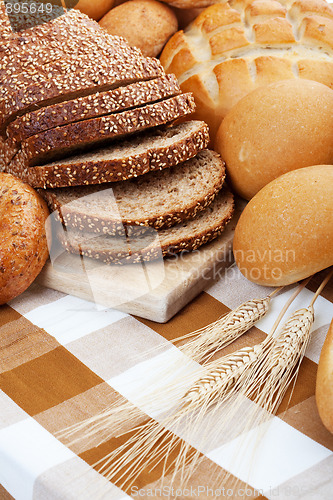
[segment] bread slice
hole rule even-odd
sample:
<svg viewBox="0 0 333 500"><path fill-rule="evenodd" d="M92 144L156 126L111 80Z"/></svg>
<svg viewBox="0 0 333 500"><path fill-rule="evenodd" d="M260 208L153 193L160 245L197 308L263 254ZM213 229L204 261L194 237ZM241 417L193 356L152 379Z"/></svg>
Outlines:
<svg viewBox="0 0 333 500"><path fill-rule="evenodd" d="M12 92L7 97L0 99L0 128L3 129L7 127L9 123L19 116L33 110L37 107L43 107L64 101L115 88L135 82L148 80L156 78L165 74L158 60L157 59L137 58L135 61L126 59L121 61L114 59L104 66L86 70L75 73L68 72L57 77L52 78Z"/></svg>
<svg viewBox="0 0 333 500"><path fill-rule="evenodd" d="M231 219L234 209L234 202L232 193L227 190L222 190L211 205L198 215L195 219L183 222L173 227L157 231L148 227L146 233L137 237L135 235L122 237L118 236L97 235L93 233L85 233L79 230L68 228L66 232L59 224L57 235L61 243L68 252L97 259L110 264L120 264L154 260L160 256L171 256L185 250L192 251L215 238L222 233L225 226Z"/></svg>
<svg viewBox="0 0 333 500"><path fill-rule="evenodd" d="M209 140L208 126L204 122L196 121L188 121L176 126L170 127L165 130L153 130L127 141L116 142L111 146L89 153L76 156L42 166L26 167L21 159L22 153L18 153L15 158L15 162L6 167L6 171L24 180L35 188L53 188L82 185L98 184L129 179L154 170L161 170L176 165L193 157L200 151L207 147Z"/></svg>
<svg viewBox="0 0 333 500"><path fill-rule="evenodd" d="M51 211L57 211L61 219L67 227L76 228L83 231L101 233L114 235L123 231L123 226L149 226L159 229L170 227L185 220L193 218L210 204L221 189L225 178L225 170L224 163L218 154L212 151L204 150L195 157L180 165L159 172L151 172L136 179L98 186L91 186L50 190L41 190L41 194L47 202Z"/></svg>
<svg viewBox="0 0 333 500"><path fill-rule="evenodd" d="M159 78L145 82L140 82L117 88L118 89L98 93L69 101L62 102L57 104L36 110L19 117L7 127L7 134L13 142L18 143L27 138L52 128L117 112L178 95L181 93L180 88L174 75L166 75Z"/></svg>
<svg viewBox="0 0 333 500"><path fill-rule="evenodd" d="M21 145L21 155L19 161L23 161L25 166L30 167L52 160L63 158L76 151L86 149L103 144L110 140L172 122L193 112L195 108L194 100L191 94L183 94L157 103L150 104L130 110L74 123L42 132L23 141ZM18 161L15 157L13 163Z"/></svg>

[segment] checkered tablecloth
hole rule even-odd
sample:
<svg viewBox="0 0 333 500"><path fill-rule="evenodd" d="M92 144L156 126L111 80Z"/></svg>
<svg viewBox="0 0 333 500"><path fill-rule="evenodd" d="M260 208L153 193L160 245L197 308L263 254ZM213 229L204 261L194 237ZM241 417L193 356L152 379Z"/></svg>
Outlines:
<svg viewBox="0 0 333 500"><path fill-rule="evenodd" d="M93 304L34 284L21 297L0 308L0 481L0 498L47 500L88 499L158 498L160 494L157 489L160 470L146 471L138 479L135 489L125 493L102 477L91 465L116 445L113 439L97 447L83 439L69 448L55 437L58 430L96 414L121 394L135 404L137 394L151 383L152 378L165 359L158 349L153 348L210 323L248 299L264 297L271 290L251 284L233 266L217 281L166 324L158 324L109 309L96 308ZM273 419L265 436L265 445L255 460L249 482L254 497L273 499L330 499L333 494L333 437L321 423L315 405L316 370L321 348L333 314L333 285L329 284L315 304L316 317L311 342L302 365L292 397ZM178 498L211 498L210 484L212 467L226 465L222 448L217 439L216 446L204 459L191 479L190 490L182 491L182 483L173 485L179 487ZM269 331L283 305L292 292L290 287L273 299L271 311L257 326L228 348L228 352L261 341ZM323 274L315 277L296 299L290 311L307 306ZM225 490L220 497L238 498L237 492Z"/></svg>

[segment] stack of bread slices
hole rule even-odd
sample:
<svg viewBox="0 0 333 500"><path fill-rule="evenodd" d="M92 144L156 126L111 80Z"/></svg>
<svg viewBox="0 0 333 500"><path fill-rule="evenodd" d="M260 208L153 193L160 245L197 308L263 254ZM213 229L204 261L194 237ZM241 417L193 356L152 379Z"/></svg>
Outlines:
<svg viewBox="0 0 333 500"><path fill-rule="evenodd" d="M96 23L76 10L72 10L52 21L18 33L12 33L2 4L0 18L1 57L0 62L0 145L1 169L22 179L39 190L62 224L59 238L68 251L110 262L135 262L143 257L148 260L156 257L156 241L148 243L144 236L149 229L158 234L158 247L164 256L187 249L192 250L220 234L233 213L233 196L223 185L225 176L224 163L217 154L206 149L209 141L207 125L203 122L183 119L195 109L192 94L182 94L174 76L166 74L157 59L145 58L139 50L128 46L125 40L109 35Z"/></svg>

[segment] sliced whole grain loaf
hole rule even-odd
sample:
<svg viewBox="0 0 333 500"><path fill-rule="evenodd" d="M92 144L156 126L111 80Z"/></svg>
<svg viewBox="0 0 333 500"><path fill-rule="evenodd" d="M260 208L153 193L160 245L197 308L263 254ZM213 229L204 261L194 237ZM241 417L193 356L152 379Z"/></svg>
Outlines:
<svg viewBox="0 0 333 500"><path fill-rule="evenodd" d="M51 62L44 64L37 60L35 63L36 67L36 71L20 70L20 63L16 59L12 60L0 77L2 85L0 92L0 98L10 97L12 92L25 89L32 85L41 85L51 79L61 77L69 72L73 75L79 75L83 70L86 74L89 69L93 76L96 72L96 68L107 70L111 66L115 68L119 64L126 62L136 64L137 56L132 53L129 47L122 48L117 45L113 46L109 45L109 54L96 47L92 46L84 51L76 50L72 50L71 54L65 54L60 52L53 58Z"/></svg>
<svg viewBox="0 0 333 500"><path fill-rule="evenodd" d="M170 127L165 130L153 130L127 141L115 142L111 146L92 152L71 157L58 162L54 162L43 166L25 167L21 151L16 155L15 160L6 166L6 171L22 179L35 188L53 188L82 185L99 184L129 179L156 170L161 170L176 165L193 157L208 146L209 138L208 126L204 122L196 121L187 121L176 126Z"/></svg>
<svg viewBox="0 0 333 500"><path fill-rule="evenodd" d="M144 82L140 82L132 84L109 91L97 93L70 101L66 101L30 112L18 118L7 127L7 134L13 142L18 143L31 136L56 127L112 113L118 112L163 99L175 96L181 93L178 83L174 75L166 75L156 79Z"/></svg>
<svg viewBox="0 0 333 500"><path fill-rule="evenodd" d="M66 232L59 222L57 234L58 238L63 246L68 252L100 260L109 264L123 264L154 260L160 256L172 256L182 251L192 251L204 244L214 239L222 233L226 225L232 217L234 209L233 194L224 188L212 203L193 220L185 221L170 228L157 231L148 227L146 233L136 237L134 232L132 236L119 236L97 235L93 233L85 233L77 229L67 228Z"/></svg>
<svg viewBox="0 0 333 500"><path fill-rule="evenodd" d="M17 117L33 110L37 107L43 107L64 101L65 100L70 100L98 92L114 89L122 85L127 85L135 82L149 80L156 78L165 74L158 60L146 58L138 58L134 61L111 62L105 67L96 68L93 72L91 69L79 72L78 74L69 72L56 78L45 80L43 84L37 83L26 88L17 90L5 98L0 99L0 127L3 131L8 125L12 121Z"/></svg>
<svg viewBox="0 0 333 500"><path fill-rule="evenodd" d="M183 94L159 102L138 107L130 110L69 124L46 131L28 138L21 143L22 158L26 166L31 167L52 160L59 159L81 150L86 150L99 145L106 144L109 140L121 137L172 122L193 112L195 108L194 100L191 94Z"/></svg>
<svg viewBox="0 0 333 500"><path fill-rule="evenodd" d="M100 53L109 58L114 57L117 52L121 52L128 57L143 57L139 49L129 46L125 39L110 35L94 21L77 11L71 12L55 20L18 35L14 35L0 47L0 76L3 83L8 83L13 76L24 71L28 73L39 73L43 70L46 74L50 72L50 68L43 68L43 66L72 55L73 53L86 54L91 53L91 57Z"/></svg>
<svg viewBox="0 0 333 500"><path fill-rule="evenodd" d="M225 170L224 163L218 154L212 151L204 150L195 157L179 165L162 171L152 172L135 179L99 186L91 186L50 190L40 190L42 195L47 202L51 211L57 211L60 217L67 227L76 228L83 231L109 234L113 235L123 231L124 226L149 226L159 229L170 227L185 220L192 219L209 205L221 189L225 178Z"/></svg>

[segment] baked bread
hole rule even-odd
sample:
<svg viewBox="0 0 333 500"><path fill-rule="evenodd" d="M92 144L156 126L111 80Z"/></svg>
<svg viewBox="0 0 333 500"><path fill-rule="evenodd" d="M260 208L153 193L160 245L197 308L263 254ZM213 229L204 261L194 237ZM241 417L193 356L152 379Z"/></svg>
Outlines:
<svg viewBox="0 0 333 500"><path fill-rule="evenodd" d="M84 233L79 230L69 229L65 231L62 227L58 226L58 238L67 251L100 260L110 264L134 263L153 260L161 256L165 257L174 255L182 251L193 251L220 235L231 218L234 210L234 203L233 196L228 190L222 190L211 205L198 215L195 219L183 222L170 228L157 231L148 227L146 233L137 237L133 234L130 238L101 235L97 235L93 233Z"/></svg>
<svg viewBox="0 0 333 500"><path fill-rule="evenodd" d="M259 88L242 98L230 111L223 120L216 137L215 148L226 162L229 179L235 192L249 200L262 188L272 180L291 170L318 164L333 164L333 90L326 86L317 82L301 79L279 81Z"/></svg>
<svg viewBox="0 0 333 500"><path fill-rule="evenodd" d="M251 281L264 286L283 286L295 283L333 265L333 165L318 165L291 171L270 182L253 197L242 212L235 231L233 245L235 261L243 275Z"/></svg>
<svg viewBox="0 0 333 500"><path fill-rule="evenodd" d="M186 30L177 32L166 45L161 56L161 62L168 73L175 73L184 92L193 92L197 106L195 117L205 121L209 124L213 141L220 123L228 111L245 95L260 86L280 80L302 78L320 82L333 88L333 9L325 0L299 0L280 3L274 0L232 0L228 3L219 3L205 9Z"/></svg>
<svg viewBox="0 0 333 500"><path fill-rule="evenodd" d="M333 321L332 319L321 353L318 366L316 385L316 401L319 414L322 421L326 428L333 434Z"/></svg>
<svg viewBox="0 0 333 500"><path fill-rule="evenodd" d="M211 203L222 187L225 176L225 170L223 162L218 154L205 149L194 158L180 165L161 171L148 173L136 179L98 186L91 186L75 188L66 188L51 190L40 190L41 196L46 200L51 211L57 213L67 228L74 228L81 231L101 233L113 235L124 232L124 226L149 226L159 229L170 227L185 220L194 218Z"/></svg>
<svg viewBox="0 0 333 500"><path fill-rule="evenodd" d="M142 53L146 56L154 57L158 56L168 40L178 29L178 23L177 18L172 9L156 0L130 0L112 9L101 19L99 24L111 34L121 36L125 38L131 46L135 46L141 49Z"/></svg>
<svg viewBox="0 0 333 500"><path fill-rule="evenodd" d="M49 214L45 201L28 185L8 174L0 173L0 230L1 234L0 245L0 304L3 304L14 298L24 291L31 284L43 267L48 257L48 250L45 227L45 222Z"/></svg>
<svg viewBox="0 0 333 500"><path fill-rule="evenodd" d="M185 9L200 8L207 7L215 3L224 3L228 0L161 0L165 3L170 5L174 7Z"/></svg>
<svg viewBox="0 0 333 500"><path fill-rule="evenodd" d="M26 87L11 92L9 97L4 97L0 99L0 127L2 130L12 121L18 116L31 111L37 106L41 107L68 100L88 95L96 92L108 90L131 83L140 81L153 79L163 75L164 73L159 63L156 59L151 59L137 58L134 62L125 60L121 62L115 60L96 70L89 69L76 74L69 73L63 74L49 80L45 79Z"/></svg>
<svg viewBox="0 0 333 500"><path fill-rule="evenodd" d="M204 122L194 121L188 121L176 126L171 127L165 130L156 130L139 136L129 141L122 141L97 151L79 155L46 165L25 168L23 162L17 161L6 167L7 171L21 178L34 187L45 188L52 188L103 183L129 179L153 170L162 169L176 165L193 157L200 151L207 147L209 140L208 127Z"/></svg>
<svg viewBox="0 0 333 500"><path fill-rule="evenodd" d="M74 8L79 10L87 15L92 19L99 21L114 5L115 0L94 0L93 2L90 0L79 0L76 4Z"/></svg>
<svg viewBox="0 0 333 500"><path fill-rule="evenodd" d="M117 113L78 122L44 131L27 139L22 142L20 154L11 161L14 165L18 163L28 167L65 157L80 150L86 150L95 146L106 144L109 140L121 137L172 122L194 111L194 102L191 94L184 94L160 102Z"/></svg>
<svg viewBox="0 0 333 500"><path fill-rule="evenodd" d="M181 92L174 75L167 75L156 79L148 81L135 83L112 90L101 92L69 101L66 101L32 111L18 118L7 127L7 135L13 143L18 143L27 138L52 128L125 110L174 96L179 95Z"/></svg>

